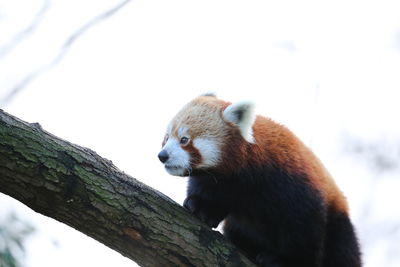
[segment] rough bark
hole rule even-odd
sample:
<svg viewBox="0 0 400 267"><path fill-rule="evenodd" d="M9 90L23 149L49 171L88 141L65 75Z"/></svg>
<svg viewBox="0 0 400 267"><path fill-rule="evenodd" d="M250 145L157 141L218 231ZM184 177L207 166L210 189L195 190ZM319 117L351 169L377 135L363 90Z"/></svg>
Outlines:
<svg viewBox="0 0 400 267"><path fill-rule="evenodd" d="M97 240L143 266L251 266L252 264L243 256L219 233L214 231L190 215L179 205L164 195L138 181L117 169L109 160L102 158L92 151L60 139L44 131L39 124L29 124L7 114L0 109L0 191L20 201L35 211L60 221Z"/></svg>

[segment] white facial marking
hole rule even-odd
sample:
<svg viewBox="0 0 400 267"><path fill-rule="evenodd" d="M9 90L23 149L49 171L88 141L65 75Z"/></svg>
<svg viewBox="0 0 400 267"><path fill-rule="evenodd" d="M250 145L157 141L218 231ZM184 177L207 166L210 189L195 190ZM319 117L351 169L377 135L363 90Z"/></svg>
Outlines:
<svg viewBox="0 0 400 267"><path fill-rule="evenodd" d="M212 167L217 165L220 158L220 152L218 144L214 141L210 139L202 138L195 138L193 141L193 145L197 148L200 153L202 157L202 162L196 167Z"/></svg>
<svg viewBox="0 0 400 267"><path fill-rule="evenodd" d="M253 111L254 109L254 104L250 102L240 102L229 105L224 111L223 115L226 121L230 122L237 125L240 129L241 133L245 140L251 143L255 142L253 135L252 126L256 118Z"/></svg>
<svg viewBox="0 0 400 267"><path fill-rule="evenodd" d="M180 127L178 130L178 136L181 137L186 136L187 130L187 128L185 127Z"/></svg>
<svg viewBox="0 0 400 267"><path fill-rule="evenodd" d="M189 172L190 168L190 156L188 152L182 149L179 143L176 139L171 137L164 146L163 149L167 152L169 157L167 161L165 163L165 167L168 173L172 175L179 176L183 176Z"/></svg>
<svg viewBox="0 0 400 267"><path fill-rule="evenodd" d="M172 129L172 123L169 123L167 127L167 132L170 136Z"/></svg>

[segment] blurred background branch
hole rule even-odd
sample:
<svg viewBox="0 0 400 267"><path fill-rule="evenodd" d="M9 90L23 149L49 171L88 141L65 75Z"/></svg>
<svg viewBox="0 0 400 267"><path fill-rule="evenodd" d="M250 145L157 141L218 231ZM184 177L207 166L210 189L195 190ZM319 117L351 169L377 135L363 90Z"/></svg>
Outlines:
<svg viewBox="0 0 400 267"><path fill-rule="evenodd" d="M383 138L373 141L369 141L354 137L348 135L344 144L345 152L352 155L365 165L378 176L385 173L390 172L400 172L400 167L399 163L400 161L400 140L393 140L393 138Z"/></svg>
<svg viewBox="0 0 400 267"><path fill-rule="evenodd" d="M8 93L3 96L0 95L0 107L4 107L19 93L25 88L29 85L29 83L61 62L68 52L73 44L84 34L91 28L109 18L116 13L132 0L124 0L91 19L80 27L67 38L60 49L58 54L49 62L45 64L34 70L24 77L13 86ZM38 25L42 17L47 10L49 6L49 1L45 1L43 8L41 10L31 26L16 36L10 43L5 46L7 50L6 52L10 51L17 43L23 39L22 37L32 32ZM1 49L0 51L0 57L1 55Z"/></svg>
<svg viewBox="0 0 400 267"><path fill-rule="evenodd" d="M19 32L3 45L0 48L0 59L10 52L13 49L21 42L26 38L35 32L35 31L42 21L47 11L49 10L50 6L50 0L43 0L42 6L41 8L28 26L21 31Z"/></svg>

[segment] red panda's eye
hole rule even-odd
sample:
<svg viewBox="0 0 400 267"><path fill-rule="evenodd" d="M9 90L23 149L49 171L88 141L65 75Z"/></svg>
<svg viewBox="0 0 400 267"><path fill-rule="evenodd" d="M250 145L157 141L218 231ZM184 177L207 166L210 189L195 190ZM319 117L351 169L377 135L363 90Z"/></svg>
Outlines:
<svg viewBox="0 0 400 267"><path fill-rule="evenodd" d="M189 139L190 138L184 137L183 136L180 140L180 144L184 145L188 143Z"/></svg>

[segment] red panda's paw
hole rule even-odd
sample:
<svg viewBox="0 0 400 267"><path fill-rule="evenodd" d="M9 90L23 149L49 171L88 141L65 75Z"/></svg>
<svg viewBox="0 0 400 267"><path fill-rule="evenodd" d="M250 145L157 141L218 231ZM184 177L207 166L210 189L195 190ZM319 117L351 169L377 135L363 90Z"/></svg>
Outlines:
<svg viewBox="0 0 400 267"><path fill-rule="evenodd" d="M193 197L187 197L184 202L183 205L188 211L194 215L203 222L205 223L212 228L216 228L221 221L222 221L224 216L220 216L215 208L212 208L207 202L203 201L202 202L199 198L191 196Z"/></svg>
<svg viewBox="0 0 400 267"><path fill-rule="evenodd" d="M195 198L193 197L187 197L184 201L183 205L184 207L185 208L193 214L198 210L198 206L199 206Z"/></svg>

